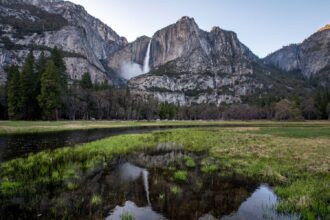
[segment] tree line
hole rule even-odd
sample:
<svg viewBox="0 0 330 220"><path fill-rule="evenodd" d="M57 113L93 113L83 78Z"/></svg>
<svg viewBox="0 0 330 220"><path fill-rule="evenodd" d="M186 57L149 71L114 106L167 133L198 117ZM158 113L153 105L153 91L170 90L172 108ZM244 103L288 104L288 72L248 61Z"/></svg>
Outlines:
<svg viewBox="0 0 330 220"><path fill-rule="evenodd" d="M7 72L7 110L9 119L20 120L29 120L46 119L50 120L59 119L59 112L64 103L63 99L67 93L67 79L66 68L61 51L55 48L51 52L50 56L48 59L42 51L38 60L35 60L32 50L28 55L21 70L15 65L10 66Z"/></svg>
<svg viewBox="0 0 330 220"><path fill-rule="evenodd" d="M256 102L248 104L237 104L216 106L211 104L197 104L189 106L181 106L177 104L161 103L152 97L143 97L137 94L132 94L127 87L118 88L104 84L93 82L88 72L83 74L81 80L74 80L68 79L62 51L55 47L47 57L42 51L37 60L34 56L33 51L29 53L21 69L14 65L7 68L7 83L5 87L0 89L0 118L14 120L54 120L63 119L76 120L81 119L88 120L93 119L102 120L149 120L162 119L191 120L234 119L241 120L264 119L289 120L316 119L330 119L330 90L326 88L321 88L308 98L295 97L287 98L280 98L272 96L261 98Z"/></svg>

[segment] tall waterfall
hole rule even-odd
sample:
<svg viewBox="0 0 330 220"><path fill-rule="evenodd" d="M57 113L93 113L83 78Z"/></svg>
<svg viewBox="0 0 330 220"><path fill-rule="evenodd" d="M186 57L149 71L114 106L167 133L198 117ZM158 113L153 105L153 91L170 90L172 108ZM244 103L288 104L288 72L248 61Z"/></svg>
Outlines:
<svg viewBox="0 0 330 220"><path fill-rule="evenodd" d="M149 67L150 59L150 53L151 45L151 41L150 39L148 46L146 54L144 61L143 68L143 73L148 73L150 70L150 65Z"/></svg>
<svg viewBox="0 0 330 220"><path fill-rule="evenodd" d="M149 187L148 176L149 174L147 170L143 170L142 173L144 188L146 193L147 201L149 206L151 205L150 201L149 192Z"/></svg>

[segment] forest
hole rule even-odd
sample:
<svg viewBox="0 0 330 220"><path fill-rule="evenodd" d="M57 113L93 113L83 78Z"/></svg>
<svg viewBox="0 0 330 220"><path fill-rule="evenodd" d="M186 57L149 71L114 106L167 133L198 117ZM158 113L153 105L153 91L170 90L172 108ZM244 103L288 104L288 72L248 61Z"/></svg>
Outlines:
<svg viewBox="0 0 330 220"><path fill-rule="evenodd" d="M92 82L89 72L84 73L81 80L72 80L67 77L66 68L63 58L64 52L55 47L48 58L43 52L36 60L31 49L21 69L17 66L13 65L6 69L8 77L6 85L0 88L0 118L14 120L57 120L61 119L74 120L82 119L87 120L154 120L158 119L179 120L197 120L202 119L206 120L227 119L243 120L262 119L291 120L301 120L330 119L330 90L322 87L315 90L310 97L281 97L271 96L259 98L257 102L246 104L237 104L216 106L211 104L194 104L190 106L181 106L169 103L161 103L152 97L144 97L138 94L134 94L126 87L117 87Z"/></svg>

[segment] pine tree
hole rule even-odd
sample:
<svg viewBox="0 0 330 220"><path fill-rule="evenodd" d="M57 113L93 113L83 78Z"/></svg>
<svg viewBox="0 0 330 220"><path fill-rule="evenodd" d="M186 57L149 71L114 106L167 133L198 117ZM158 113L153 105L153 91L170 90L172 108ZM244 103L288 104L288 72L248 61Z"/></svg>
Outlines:
<svg viewBox="0 0 330 220"><path fill-rule="evenodd" d="M93 87L92 81L90 76L89 72L85 72L82 76L82 78L80 82L81 87L85 89L92 89Z"/></svg>
<svg viewBox="0 0 330 220"><path fill-rule="evenodd" d="M61 113L66 111L67 108L68 110L67 101L66 101L68 94L68 79L66 71L66 66L63 57L63 52L59 49L56 47L52 50L51 55L51 60L54 62L56 74L57 74L59 78L60 94L60 105Z"/></svg>
<svg viewBox="0 0 330 220"><path fill-rule="evenodd" d="M30 51L30 52L25 60L20 76L20 80L19 93L20 100L19 105L22 111L22 118L25 119L32 119L33 117L32 115L34 111L35 107L37 103L35 93L35 85L36 75L34 67L34 62L35 62L33 54L33 51Z"/></svg>
<svg viewBox="0 0 330 220"><path fill-rule="evenodd" d="M58 76L56 67L53 60L52 62L52 60L47 63L47 67L44 73L42 74L41 79L41 92L39 96L38 97L39 105L41 106L44 118L49 120L58 119L58 109L60 106L60 97L61 91L60 93L61 88L60 83L60 77Z"/></svg>
<svg viewBox="0 0 330 220"><path fill-rule="evenodd" d="M20 104L19 84L20 80L19 79L19 74L20 74L17 66L11 66L8 71L7 88L7 97L8 113L9 119L19 119L20 113L20 109L19 102Z"/></svg>
<svg viewBox="0 0 330 220"><path fill-rule="evenodd" d="M47 63L47 59L45 56L44 52L42 51L37 62L36 63L36 74L35 79L34 92L33 96L37 98L34 99L37 101L35 106L34 115L34 119L40 119L42 113L41 108L37 99L41 92L41 78L42 74L46 71Z"/></svg>
<svg viewBox="0 0 330 220"><path fill-rule="evenodd" d="M51 60L53 61L59 76L60 76L61 86L62 88L67 89L67 84L68 80L66 72L66 67L65 63L63 59L63 52L56 47L52 50L51 55Z"/></svg>

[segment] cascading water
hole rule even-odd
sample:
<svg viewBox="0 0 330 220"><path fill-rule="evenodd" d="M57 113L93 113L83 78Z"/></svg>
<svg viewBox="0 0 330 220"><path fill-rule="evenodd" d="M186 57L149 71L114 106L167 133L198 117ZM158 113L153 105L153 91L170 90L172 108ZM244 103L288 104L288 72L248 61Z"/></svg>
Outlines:
<svg viewBox="0 0 330 220"><path fill-rule="evenodd" d="M149 174L147 170L143 170L142 172L144 187L146 194L148 205L151 206L151 204L149 194L149 187L148 176Z"/></svg>
<svg viewBox="0 0 330 220"><path fill-rule="evenodd" d="M150 59L150 53L151 45L151 41L150 39L148 46L146 54L144 61L143 69L143 73L148 73L150 70L150 65L149 67Z"/></svg>

